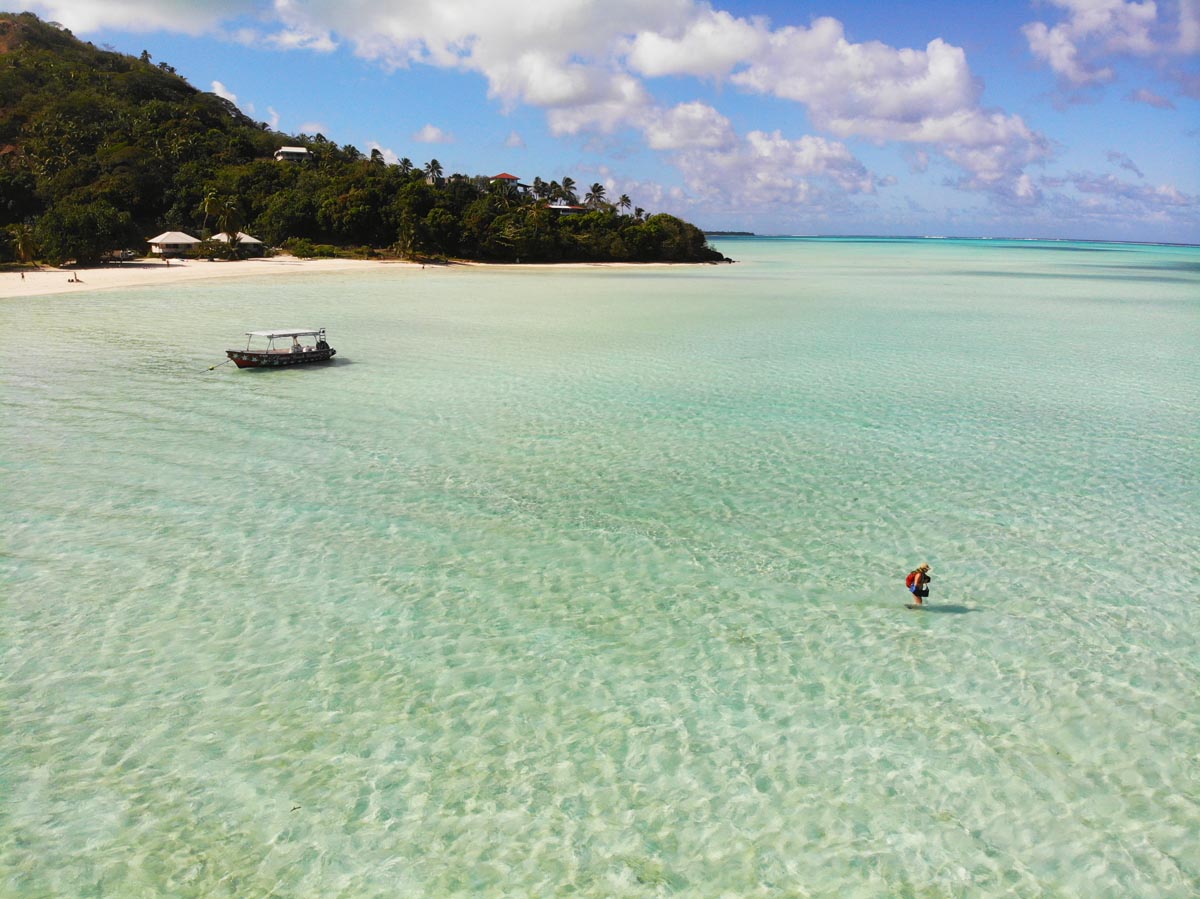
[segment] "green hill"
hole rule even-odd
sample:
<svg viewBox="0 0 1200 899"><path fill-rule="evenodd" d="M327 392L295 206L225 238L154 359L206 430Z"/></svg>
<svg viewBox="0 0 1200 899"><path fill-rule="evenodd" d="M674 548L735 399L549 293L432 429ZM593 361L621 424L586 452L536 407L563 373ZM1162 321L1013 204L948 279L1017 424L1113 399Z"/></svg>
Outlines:
<svg viewBox="0 0 1200 899"><path fill-rule="evenodd" d="M444 177L436 159L419 168L406 159L389 165L376 150L366 156L351 145L340 146L320 135L286 135L251 120L225 99L195 89L166 64L100 49L29 13L0 13L0 225L12 238L0 241L0 261L23 257L91 263L113 250L145 249L145 238L164 230L203 232L244 229L272 245L287 245L302 253L367 248L414 256L437 256L493 261L720 261L698 228L669 215L625 214L629 206L607 202L601 185L594 184L582 209L570 179L547 183L536 177L528 187L459 174ZM306 147L310 157L302 163L277 162L272 155L281 146Z"/></svg>

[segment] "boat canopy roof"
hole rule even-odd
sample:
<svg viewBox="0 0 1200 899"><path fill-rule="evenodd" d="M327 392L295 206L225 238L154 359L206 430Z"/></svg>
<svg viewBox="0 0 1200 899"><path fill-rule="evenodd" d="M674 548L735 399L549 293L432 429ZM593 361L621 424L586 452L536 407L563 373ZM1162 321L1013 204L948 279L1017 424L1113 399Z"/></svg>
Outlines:
<svg viewBox="0 0 1200 899"><path fill-rule="evenodd" d="M275 330L263 330L246 332L247 337L260 337L273 339L283 337L316 336L322 333L325 329L279 329Z"/></svg>

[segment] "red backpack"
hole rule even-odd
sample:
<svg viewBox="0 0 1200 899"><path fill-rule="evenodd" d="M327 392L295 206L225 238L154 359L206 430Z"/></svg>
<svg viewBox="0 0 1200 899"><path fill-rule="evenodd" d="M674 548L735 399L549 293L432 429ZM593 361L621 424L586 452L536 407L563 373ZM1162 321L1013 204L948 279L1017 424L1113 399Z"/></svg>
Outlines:
<svg viewBox="0 0 1200 899"><path fill-rule="evenodd" d="M915 583L918 573L915 569L907 575L905 583L907 588L911 590Z"/></svg>

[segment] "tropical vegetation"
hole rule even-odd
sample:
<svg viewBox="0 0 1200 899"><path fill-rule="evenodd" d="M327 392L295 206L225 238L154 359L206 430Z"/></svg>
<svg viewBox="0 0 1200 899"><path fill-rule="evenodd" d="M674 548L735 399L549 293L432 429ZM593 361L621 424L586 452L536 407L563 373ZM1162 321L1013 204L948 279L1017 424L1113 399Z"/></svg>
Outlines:
<svg viewBox="0 0 1200 899"><path fill-rule="evenodd" d="M714 261L722 259L697 227L667 214L649 215L624 195L612 204L602 183L591 184L580 201L573 178L535 179L527 186L476 175L446 174L436 158L421 166L406 158L389 163L378 149L365 154L352 145L339 145L322 135L287 135L252 120L224 98L197 90L165 63L98 48L29 13L0 13L0 226L9 238L0 242L0 261L95 262L118 250L145 250L147 237L171 229L201 235L245 229L268 244L306 252L393 253L411 257L536 262L579 261ZM309 160L297 163L275 161L273 154L281 145L307 148Z"/></svg>

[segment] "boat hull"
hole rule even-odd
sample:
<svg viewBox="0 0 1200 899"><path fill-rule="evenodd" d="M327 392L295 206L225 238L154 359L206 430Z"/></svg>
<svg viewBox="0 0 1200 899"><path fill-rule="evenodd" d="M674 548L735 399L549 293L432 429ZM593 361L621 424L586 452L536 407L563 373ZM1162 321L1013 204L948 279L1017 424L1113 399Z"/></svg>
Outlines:
<svg viewBox="0 0 1200 899"><path fill-rule="evenodd" d="M248 350L227 350L227 355L238 368L279 367L316 363L329 361L336 353L336 349L328 348L297 352L258 351Z"/></svg>

